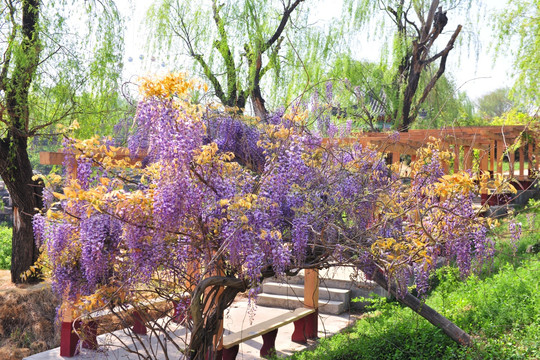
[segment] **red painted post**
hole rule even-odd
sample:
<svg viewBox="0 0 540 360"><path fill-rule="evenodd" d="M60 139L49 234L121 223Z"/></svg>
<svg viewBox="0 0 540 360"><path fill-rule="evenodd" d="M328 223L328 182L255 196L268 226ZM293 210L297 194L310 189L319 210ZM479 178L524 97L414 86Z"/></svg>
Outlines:
<svg viewBox="0 0 540 360"><path fill-rule="evenodd" d="M294 321L294 326L295 328L291 337L291 341L302 344L306 344L307 342L307 338L305 333L306 321L306 317L301 318L301 319Z"/></svg>
<svg viewBox="0 0 540 360"><path fill-rule="evenodd" d="M173 306L174 312L172 317L172 321L179 324L183 324L187 321L191 319L191 312L189 311L190 303L190 297L183 297L176 301L173 301Z"/></svg>
<svg viewBox="0 0 540 360"><path fill-rule="evenodd" d="M61 337L60 352L60 356L65 357L71 357L75 356L78 352L77 346L79 341L79 337L77 332L80 328L80 322L67 321L63 321L61 325Z"/></svg>
<svg viewBox="0 0 540 360"><path fill-rule="evenodd" d="M134 311L132 316L134 321L134 325L132 329L132 331L136 334L141 335L145 335L147 334L147 330L145 324L145 323L139 312L140 311Z"/></svg>
<svg viewBox="0 0 540 360"><path fill-rule="evenodd" d="M260 350L260 355L261 357L265 357L276 354L275 353L275 341L277 336L278 330L279 329L275 329L263 335L262 334L263 341L263 345Z"/></svg>
<svg viewBox="0 0 540 360"><path fill-rule="evenodd" d="M454 146L454 173L456 173L459 171L460 157L460 146L456 144Z"/></svg>
<svg viewBox="0 0 540 360"><path fill-rule="evenodd" d="M222 353L222 359L225 360L235 360L236 357L239 351L239 345L236 345L232 347L227 349L225 348L223 348Z"/></svg>

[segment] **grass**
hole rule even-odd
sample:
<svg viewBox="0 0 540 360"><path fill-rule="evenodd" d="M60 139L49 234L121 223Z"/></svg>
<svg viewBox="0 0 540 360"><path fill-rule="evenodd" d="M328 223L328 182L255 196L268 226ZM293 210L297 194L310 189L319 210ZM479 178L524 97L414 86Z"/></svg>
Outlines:
<svg viewBox="0 0 540 360"><path fill-rule="evenodd" d="M9 227L4 223L0 223L0 269L10 269L11 265L11 255L12 243L11 245L12 237L12 231L11 227Z"/></svg>
<svg viewBox="0 0 540 360"><path fill-rule="evenodd" d="M322 339L315 350L299 352L291 357L295 360L308 360L315 359L328 360L393 359L436 359L440 360L455 359L540 359L540 255L526 252L527 246L540 242L540 237L536 232L540 224L540 214L533 220L530 214L517 217L524 227L523 237L517 246L508 242L505 222L498 228L500 239L497 245L497 254L493 262L485 267L477 276L473 276L462 282L456 269L449 266L439 269L435 278L436 288L427 296L426 303L454 322L472 336L474 343L469 349L461 347L448 338L443 332L412 311L396 302L381 298L374 300L371 312L346 331L327 339Z"/></svg>

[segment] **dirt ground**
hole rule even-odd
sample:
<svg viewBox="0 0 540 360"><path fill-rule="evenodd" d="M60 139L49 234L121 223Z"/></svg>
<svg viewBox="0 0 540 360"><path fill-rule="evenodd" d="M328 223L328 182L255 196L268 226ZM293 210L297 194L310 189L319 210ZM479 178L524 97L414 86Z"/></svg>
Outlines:
<svg viewBox="0 0 540 360"><path fill-rule="evenodd" d="M58 328L55 324L56 308L60 303L55 298L50 288L50 284L46 282L34 285L15 285L10 280L10 273L6 270L0 270L0 360L18 360L35 353L59 346L59 333Z"/></svg>

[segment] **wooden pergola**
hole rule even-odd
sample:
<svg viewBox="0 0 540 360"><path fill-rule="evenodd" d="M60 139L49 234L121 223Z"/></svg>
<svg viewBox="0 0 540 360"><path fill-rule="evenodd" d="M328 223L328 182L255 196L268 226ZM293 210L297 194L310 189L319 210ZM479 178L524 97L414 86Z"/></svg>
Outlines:
<svg viewBox="0 0 540 360"><path fill-rule="evenodd" d="M359 143L365 146L369 146L386 154L390 163L397 163L403 160L403 155L409 155L413 161L416 157L416 151L434 139L440 140L443 148L455 154L452 168L447 166L445 170L448 174L462 170L470 170L474 172L487 171L492 177L496 174L507 176L513 175L514 180L522 182L528 182L535 179L540 168L540 149L531 131L524 125L504 126L456 127L451 128L414 130L394 136L388 133L363 133L355 134L351 137L340 141L347 144ZM508 170L503 170L503 162L508 162ZM519 144L514 144L519 137Z"/></svg>

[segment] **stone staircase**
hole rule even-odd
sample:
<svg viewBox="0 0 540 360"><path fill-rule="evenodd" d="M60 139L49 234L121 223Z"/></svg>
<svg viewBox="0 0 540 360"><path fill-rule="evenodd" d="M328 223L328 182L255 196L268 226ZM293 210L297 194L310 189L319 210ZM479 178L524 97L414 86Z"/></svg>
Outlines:
<svg viewBox="0 0 540 360"><path fill-rule="evenodd" d="M290 309L294 309L305 306L303 305L304 288L303 284L291 284L276 282L267 282L263 284L263 293L259 294L257 301L258 305ZM319 290L319 311L328 314L340 314L348 310L350 302L350 290L331 288L321 288Z"/></svg>
<svg viewBox="0 0 540 360"><path fill-rule="evenodd" d="M366 302L353 302L352 299L360 297L370 297L374 294L381 296L387 296L386 291L371 281L365 279L362 274L353 273L349 268L338 268L337 269L325 270L321 271L320 275L319 298L319 310L321 313L337 315L352 309L360 310L365 306ZM287 277L280 281L274 278L266 279L263 285L262 293L258 295L257 304L263 306L293 309L304 306L304 279L303 274L301 271L297 276Z"/></svg>

